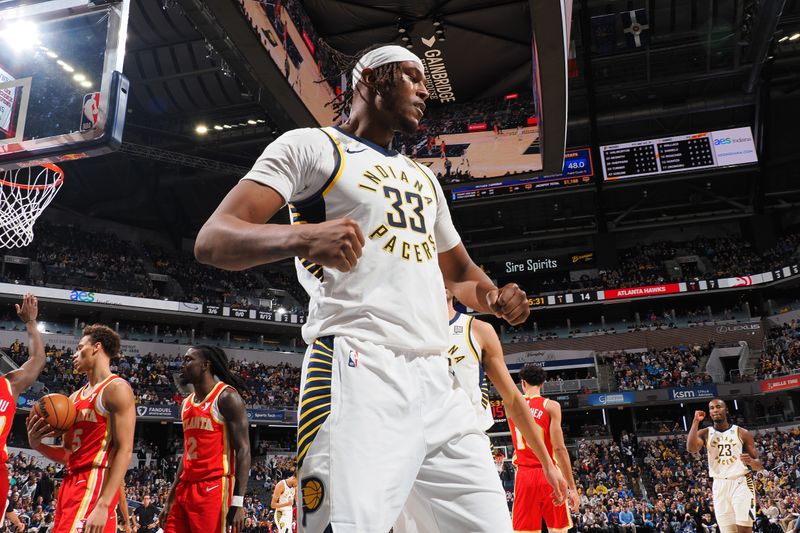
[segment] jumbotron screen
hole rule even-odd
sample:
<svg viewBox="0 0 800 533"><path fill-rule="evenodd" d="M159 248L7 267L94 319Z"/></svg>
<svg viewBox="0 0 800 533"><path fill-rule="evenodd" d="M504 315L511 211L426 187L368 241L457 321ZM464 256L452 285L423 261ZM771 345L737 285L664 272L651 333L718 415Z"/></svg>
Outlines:
<svg viewBox="0 0 800 533"><path fill-rule="evenodd" d="M610 181L671 173L685 172L751 164L758 162L751 130L747 127L738 128L627 143L601 146L600 152L605 181Z"/></svg>
<svg viewBox="0 0 800 533"><path fill-rule="evenodd" d="M451 197L452 201L468 200L541 190L546 188L581 185L590 183L594 177L591 153L589 148L569 149L565 154L562 174L550 176L540 176L524 178L510 178L506 180L489 184L482 184L479 179L474 179L467 183L454 187L451 191Z"/></svg>

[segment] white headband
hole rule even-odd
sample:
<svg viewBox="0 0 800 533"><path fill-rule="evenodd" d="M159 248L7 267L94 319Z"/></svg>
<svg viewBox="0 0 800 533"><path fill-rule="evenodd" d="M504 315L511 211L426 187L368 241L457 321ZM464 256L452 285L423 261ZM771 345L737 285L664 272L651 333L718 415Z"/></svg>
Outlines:
<svg viewBox="0 0 800 533"><path fill-rule="evenodd" d="M390 63L408 61L414 62L423 74L424 68L422 61L412 52L401 46L395 45L387 45L368 52L358 61L352 72L352 86L354 89L361 79L363 69L368 68L372 69Z"/></svg>

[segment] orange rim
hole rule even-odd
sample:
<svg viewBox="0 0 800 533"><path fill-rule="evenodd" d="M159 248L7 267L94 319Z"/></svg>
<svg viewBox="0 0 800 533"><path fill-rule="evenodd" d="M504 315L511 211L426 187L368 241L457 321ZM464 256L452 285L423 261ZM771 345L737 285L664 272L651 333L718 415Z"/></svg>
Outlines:
<svg viewBox="0 0 800 533"><path fill-rule="evenodd" d="M42 190L58 186L63 182L64 177L64 173L62 169L56 165L51 163L45 163L38 166L40 166L47 169L57 174L58 176L57 180L50 184L36 185L29 185L10 182L4 179L0 178L0 185L16 188L27 190ZM17 172L18 172L23 169L18 169Z"/></svg>

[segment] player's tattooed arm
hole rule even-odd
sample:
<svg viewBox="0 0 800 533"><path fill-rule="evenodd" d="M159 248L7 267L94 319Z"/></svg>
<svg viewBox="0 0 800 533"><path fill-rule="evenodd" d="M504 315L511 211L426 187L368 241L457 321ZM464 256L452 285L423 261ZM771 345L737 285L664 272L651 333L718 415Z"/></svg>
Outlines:
<svg viewBox="0 0 800 533"><path fill-rule="evenodd" d="M224 417L229 437L229 445L235 452L235 472L234 497L228 513L226 523L229 531L235 533L241 532L246 516L242 502L247 490L251 464L251 457L249 439L249 427L245 405L240 395L233 390L227 389L220 395L218 404L220 412Z"/></svg>
<svg viewBox="0 0 800 533"><path fill-rule="evenodd" d="M740 436L743 443L743 452L740 456L740 460L753 471L759 471L764 469L764 465L760 459L758 451L755 446L754 440L752 434L748 431L742 428L739 428Z"/></svg>
<svg viewBox="0 0 800 533"><path fill-rule="evenodd" d="M687 437L687 450L691 453L696 453L702 449L707 438L708 428L699 429L699 425L705 418L705 411L697 410L695 413L692 424Z"/></svg>
<svg viewBox="0 0 800 533"><path fill-rule="evenodd" d="M6 374L12 389L12 393L15 399L37 380L45 365L45 354L44 345L37 325L38 309L38 299L32 294L28 293L24 297L21 305L15 304L16 311L20 319L25 323L29 340L29 358L21 367Z"/></svg>

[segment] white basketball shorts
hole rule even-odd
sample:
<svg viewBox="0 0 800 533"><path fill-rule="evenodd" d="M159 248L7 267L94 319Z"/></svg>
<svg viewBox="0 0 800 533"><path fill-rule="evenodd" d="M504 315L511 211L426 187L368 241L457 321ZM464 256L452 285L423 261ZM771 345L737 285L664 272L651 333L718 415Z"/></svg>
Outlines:
<svg viewBox="0 0 800 533"><path fill-rule="evenodd" d="M717 522L720 527L736 525L752 527L755 516L755 492L751 475L747 475L732 479L713 479L713 498Z"/></svg>
<svg viewBox="0 0 800 533"><path fill-rule="evenodd" d="M291 533L292 529L292 518L293 512L292 507L285 507L287 508L276 509L275 516L275 522L279 533Z"/></svg>
<svg viewBox="0 0 800 533"><path fill-rule="evenodd" d="M300 485L299 533L386 533L395 523L405 506L410 521L419 523L415 530L397 523L395 533L417 531L421 533L511 533L511 524L504 492L489 450L488 439L477 427L474 411L464 391L455 388L448 372L447 358L439 354L411 354L344 337L318 339L308 348L303 366L298 429L298 474Z"/></svg>

